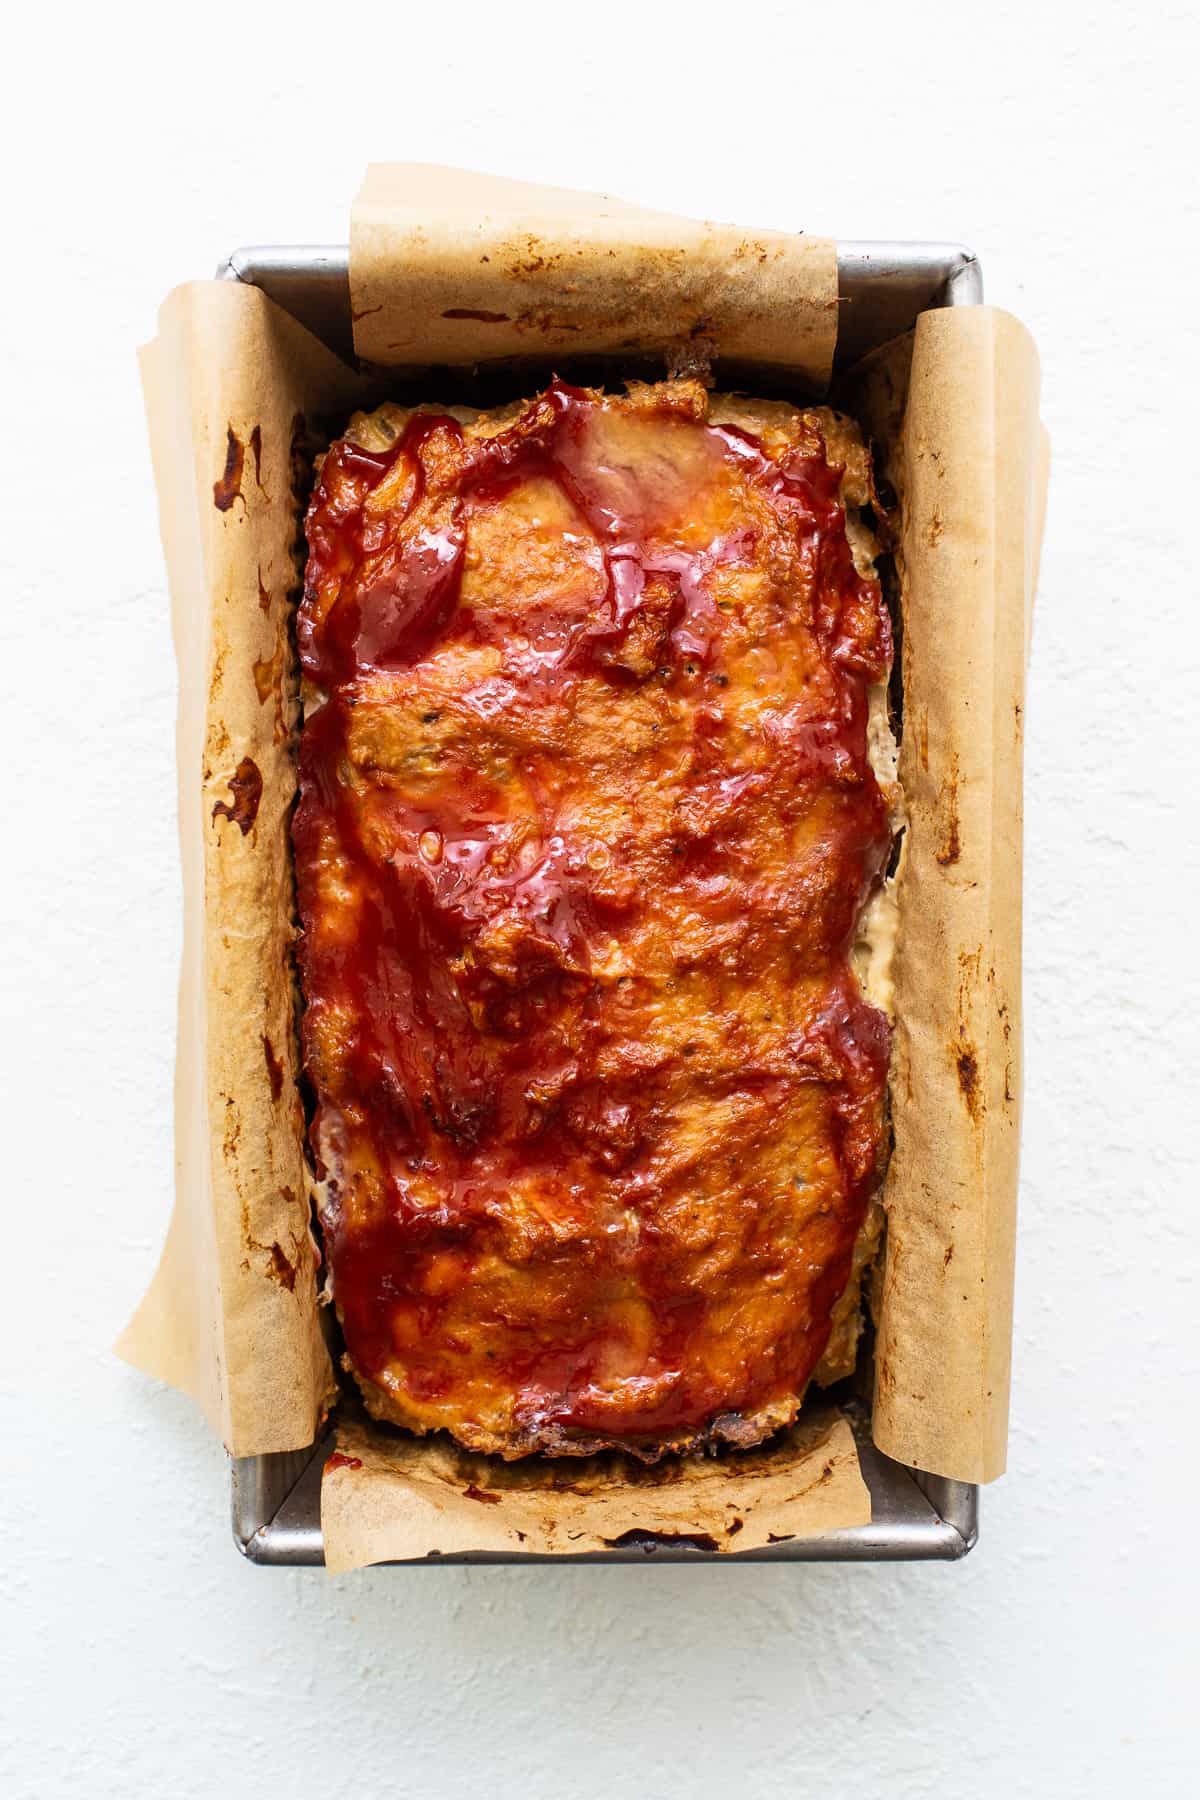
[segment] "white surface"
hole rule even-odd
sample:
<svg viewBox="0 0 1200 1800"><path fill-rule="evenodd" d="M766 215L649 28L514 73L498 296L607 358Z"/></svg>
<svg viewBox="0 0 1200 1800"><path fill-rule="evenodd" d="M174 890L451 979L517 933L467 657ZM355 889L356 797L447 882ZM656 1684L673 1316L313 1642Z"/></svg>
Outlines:
<svg viewBox="0 0 1200 1800"><path fill-rule="evenodd" d="M0 1792L17 1796L393 1795L774 1795L1175 1796L1193 1792L1195 1731L1196 1020L1195 573L1197 212L1190 117L1199 36L1190 6L837 6L641 6L437 8L281 8L273 30L240 6L155 8L132 30L127 9L27 9L6 37L5 165L8 175L2 581L7 874L2 885L10 1396L2 1702L13 1721ZM380 1571L342 1580L245 1566L229 1539L225 1461L185 1402L116 1364L106 1349L152 1272L172 1182L170 1084L178 924L172 752L174 685L165 592L133 355L165 291L243 241L340 240L362 165L388 156L457 162L749 223L967 240L981 256L990 298L1025 317L1040 341L1055 465L1028 709L1027 1099L1011 1472L984 1500L982 1545L961 1567Z"/></svg>

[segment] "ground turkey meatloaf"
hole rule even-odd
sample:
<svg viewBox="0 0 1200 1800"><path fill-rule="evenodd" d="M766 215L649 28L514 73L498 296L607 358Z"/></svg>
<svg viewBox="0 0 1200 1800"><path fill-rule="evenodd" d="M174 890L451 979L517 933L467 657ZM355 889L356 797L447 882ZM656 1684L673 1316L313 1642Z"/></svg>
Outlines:
<svg viewBox="0 0 1200 1800"><path fill-rule="evenodd" d="M649 1458L687 1445L756 1442L795 1416L809 1380L841 1373L853 1357L861 1266L872 1245L886 1132L888 1019L859 988L854 943L888 857L895 803L882 698L893 652L888 617L874 573L869 459L854 425L830 411L710 395L695 381L673 381L612 395L556 382L530 403L491 413L388 406L355 420L324 457L307 521L309 559L298 632L306 696L294 841L300 906L304 1057L317 1104L312 1129L331 1282L350 1368L377 1416L509 1457L619 1445Z"/></svg>

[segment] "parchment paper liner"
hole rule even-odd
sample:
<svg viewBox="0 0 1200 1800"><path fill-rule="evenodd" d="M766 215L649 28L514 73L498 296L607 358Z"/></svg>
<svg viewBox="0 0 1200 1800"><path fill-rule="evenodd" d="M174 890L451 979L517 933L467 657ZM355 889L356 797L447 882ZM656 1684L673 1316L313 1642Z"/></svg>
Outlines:
<svg viewBox="0 0 1200 1800"><path fill-rule="evenodd" d="M651 1469L624 1457L532 1458L516 1463L467 1454L445 1439L424 1441L382 1431L357 1419L339 1421L336 1454L327 1465L321 1489L321 1515L327 1566L332 1572L386 1560L469 1551L506 1551L521 1554L572 1554L618 1547L647 1535L717 1551L757 1549L776 1541L870 1521L871 1507L850 1425L833 1407L820 1404L769 1445L721 1459L673 1458Z"/></svg>
<svg viewBox="0 0 1200 1800"><path fill-rule="evenodd" d="M362 381L254 288L199 282L170 296L142 362L180 671L179 766L185 917L177 1081L178 1199L158 1275L117 1349L129 1360L190 1393L236 1456L307 1446L335 1390L316 1302L290 973L291 878L286 826L294 793L294 684L286 635L298 567L291 450L305 431L332 434L363 397ZM939 1474L986 1481L1003 1471L1007 1410L1019 1080L1020 708L1044 486L1036 356L1023 328L992 308L926 313L906 346L867 359L850 395L882 442L905 508L902 546L906 721L901 757L910 820L898 880L903 911L893 1103L897 1142L885 1198L889 1215L873 1434L886 1453ZM445 1472L462 1461L453 1448L342 1427L338 1463L324 1481L323 1517L329 1566L503 1544L578 1550L562 1524L578 1505L578 1527L597 1545L635 1529L707 1537L728 1550L864 1521L870 1509L847 1424L820 1412L772 1454L772 1478L727 1531L738 1476L727 1462L682 1463L670 1483L605 1482L575 1495L505 1482L496 1502L451 1495ZM640 292L646 246L631 226L630 279ZM446 225L445 266L461 270L459 222ZM552 195L546 213L557 229L563 197ZM436 247L440 221L430 213L424 235Z"/></svg>
<svg viewBox="0 0 1200 1800"><path fill-rule="evenodd" d="M879 442L901 502L904 694L900 770L908 823L896 882L900 911L891 1087L894 1147L884 1193L888 1227L876 1350L873 1437L895 1459L956 1479L987 1482L1004 1472L1007 1440L1021 1072L1021 962L1022 744L1025 669L1045 496L1047 450L1038 415L1039 369L1031 338L1015 319L994 308L939 309L920 316L913 336L866 360L845 396Z"/></svg>
<svg viewBox="0 0 1200 1800"><path fill-rule="evenodd" d="M350 274L355 351L365 361L396 367L468 364L499 358L652 350L718 349L725 358L788 371L794 382L819 393L828 382L837 332L836 246L831 240L689 220L644 210L609 198L428 165L372 165L352 208Z"/></svg>
<svg viewBox="0 0 1200 1800"><path fill-rule="evenodd" d="M162 306L158 337L142 354L141 365L170 585L179 682L177 741L184 920L176 1075L176 1203L159 1271L117 1349L121 1356L191 1394L234 1455L307 1446L336 1389L318 1318L309 1185L297 1075L291 955L293 901L288 827L295 784L296 683L288 634L295 593L299 539L292 456L310 420L344 417L364 391L360 379L254 288L212 281L181 287Z"/></svg>

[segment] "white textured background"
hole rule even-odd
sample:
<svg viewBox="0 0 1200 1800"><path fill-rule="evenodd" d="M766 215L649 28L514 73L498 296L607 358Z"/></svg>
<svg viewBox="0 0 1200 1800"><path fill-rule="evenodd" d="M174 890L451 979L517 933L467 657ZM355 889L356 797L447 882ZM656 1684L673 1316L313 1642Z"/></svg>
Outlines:
<svg viewBox="0 0 1200 1800"><path fill-rule="evenodd" d="M1191 5L724 4L467 5L246 8L242 5L28 9L6 27L3 531L3 1087L9 1389L0 1704L11 1716L0 1793L24 1796L408 1795L655 1796L1182 1796L1196 1792L1197 1008L1194 938L1197 882L1197 206L1191 125L1200 38ZM962 1566L390 1570L344 1579L249 1568L229 1540L225 1459L185 1402L118 1365L106 1350L154 1267L172 1188L170 1088L179 909L172 753L174 682L163 576L134 359L164 293L244 241L341 240L362 165L386 157L451 161L746 223L965 240L981 255L990 298L1022 315L1039 339L1055 465L1028 709L1027 1096L1010 1474L985 1496L981 1547Z"/></svg>

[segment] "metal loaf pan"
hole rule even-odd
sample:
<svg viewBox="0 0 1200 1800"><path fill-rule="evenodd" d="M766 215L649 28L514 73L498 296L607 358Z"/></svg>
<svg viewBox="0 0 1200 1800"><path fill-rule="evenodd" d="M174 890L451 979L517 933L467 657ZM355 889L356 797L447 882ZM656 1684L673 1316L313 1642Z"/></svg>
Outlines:
<svg viewBox="0 0 1200 1800"><path fill-rule="evenodd" d="M647 1542L604 1552L561 1556L473 1553L420 1560L475 1563L760 1562L959 1560L975 1545L978 1529L978 1487L909 1468L882 1455L871 1442L866 1409L852 1404L849 1411L872 1504L871 1524L786 1541L743 1553L711 1553L681 1542ZM959 245L916 242L845 242L838 249L840 317L835 369L849 367L868 351L911 328L920 312L940 306L982 303L982 270L973 255ZM251 1562L270 1565L321 1565L324 1560L319 1508L322 1466L334 1443L328 1434L307 1450L232 1460L232 1522L236 1544ZM217 277L255 285L344 358L353 359L348 249L344 246L255 246L237 250L218 268Z"/></svg>

